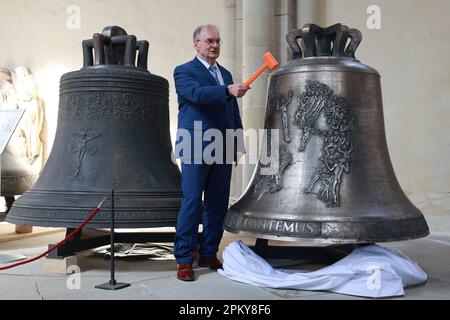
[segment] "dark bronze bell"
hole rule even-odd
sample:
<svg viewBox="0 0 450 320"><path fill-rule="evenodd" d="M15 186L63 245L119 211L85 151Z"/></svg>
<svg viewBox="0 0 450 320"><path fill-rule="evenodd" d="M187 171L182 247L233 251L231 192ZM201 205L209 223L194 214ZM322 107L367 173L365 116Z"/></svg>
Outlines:
<svg viewBox="0 0 450 320"><path fill-rule="evenodd" d="M313 244L356 243L392 241L423 237L429 234L428 226L421 212L410 202L401 189L396 177L390 160L385 135L379 72L355 59L354 53L361 40L361 34L358 30L339 24L326 28L311 24L287 33L287 41L293 53L293 60L270 75L265 121L267 131L266 148L262 148L265 158L271 157L269 163L261 161L262 153L249 186L239 200L229 208L224 224L224 229L230 232L266 239L297 241ZM276 135L279 145L271 145L272 135ZM301 47L296 41L302 39Z"/></svg>
<svg viewBox="0 0 450 320"><path fill-rule="evenodd" d="M3 221L5 215L10 209L15 200L15 196L21 195L33 186L37 178L37 174L33 170L33 169L20 154L20 147L18 141L12 138L3 151L0 145L0 152L4 151L0 156L1 180L0 191L0 196L4 197L6 205L6 212L0 215L0 221ZM16 90L13 84L11 72L8 69L0 68L0 109L12 111L17 109L17 101Z"/></svg>
<svg viewBox="0 0 450 320"><path fill-rule="evenodd" d="M15 155L10 145L8 145L5 150L1 158L1 196L5 198L7 209L7 213L12 205L16 196L21 195L32 187L37 178L37 174L33 173L30 166L21 158L17 155Z"/></svg>
<svg viewBox="0 0 450 320"><path fill-rule="evenodd" d="M83 41L84 67L78 71L66 73L61 77L58 121L54 145L42 173L33 188L16 200L7 217L8 222L25 225L75 228L82 223L105 196L115 193L115 219L117 228L134 228L174 226L181 203L181 177L178 167L172 160L172 148L169 130L169 86L166 79L150 73L147 68L148 41L136 41L136 36L127 34L121 27L106 27L101 34L95 33L92 39ZM86 227L92 228L110 227L110 207L106 202L102 209Z"/></svg>

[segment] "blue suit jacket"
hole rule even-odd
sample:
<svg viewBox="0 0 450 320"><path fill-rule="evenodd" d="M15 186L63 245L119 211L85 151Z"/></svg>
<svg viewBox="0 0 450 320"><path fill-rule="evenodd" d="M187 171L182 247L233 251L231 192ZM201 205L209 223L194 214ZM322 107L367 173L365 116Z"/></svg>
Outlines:
<svg viewBox="0 0 450 320"><path fill-rule="evenodd" d="M176 67L174 71L174 77L176 90L178 97L179 110L178 119L178 128L190 129L194 129L194 121L202 121L202 129L206 130L210 128L223 129L242 129L242 123L236 98L232 96L227 96L226 93L227 86L233 83L232 76L229 71L219 65L225 85L218 85L211 74L199 60L196 56L192 61Z"/></svg>

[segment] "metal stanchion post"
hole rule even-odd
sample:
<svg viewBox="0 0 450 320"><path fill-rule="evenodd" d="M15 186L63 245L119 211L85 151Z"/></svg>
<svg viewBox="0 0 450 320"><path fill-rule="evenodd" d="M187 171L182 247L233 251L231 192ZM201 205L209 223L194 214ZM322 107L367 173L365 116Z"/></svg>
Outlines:
<svg viewBox="0 0 450 320"><path fill-rule="evenodd" d="M128 283L122 283L116 282L115 277L115 260L114 253L115 255L114 240L114 214L115 216L114 207L114 190L112 190L111 193L111 232L110 230L111 248L110 266L111 274L111 279L106 283L99 285L95 286L95 288L103 289L108 290L116 290L124 288L130 286L130 284Z"/></svg>

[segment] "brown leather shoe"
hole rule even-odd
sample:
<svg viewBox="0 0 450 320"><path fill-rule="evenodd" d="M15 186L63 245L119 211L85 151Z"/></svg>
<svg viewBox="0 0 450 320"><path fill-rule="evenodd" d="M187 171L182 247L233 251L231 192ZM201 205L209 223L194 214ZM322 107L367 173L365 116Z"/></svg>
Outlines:
<svg viewBox="0 0 450 320"><path fill-rule="evenodd" d="M215 257L207 259L202 257L199 257L198 262L199 267L208 267L213 270L215 270L222 269L223 267L221 261Z"/></svg>
<svg viewBox="0 0 450 320"><path fill-rule="evenodd" d="M177 264L177 278L180 280L187 281L191 281L195 280L194 272L192 267L192 263L179 263L181 264Z"/></svg>

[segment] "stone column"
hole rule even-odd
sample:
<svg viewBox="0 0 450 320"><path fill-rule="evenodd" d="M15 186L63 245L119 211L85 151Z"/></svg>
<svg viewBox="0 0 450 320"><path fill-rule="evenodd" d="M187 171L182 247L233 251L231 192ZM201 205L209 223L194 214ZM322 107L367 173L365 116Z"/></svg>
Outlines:
<svg viewBox="0 0 450 320"><path fill-rule="evenodd" d="M234 76L233 74L235 80L244 81L242 75L242 57L243 51L242 47L243 37L242 31L243 19L243 0L236 0L236 10L235 23L236 39L235 37L236 50L235 54L236 54L235 66L236 68ZM237 200L243 191L243 181L242 174L243 168L241 164L233 169L233 173L235 180L235 191L233 200ZM240 112L241 117L243 118L243 105L242 98L238 100Z"/></svg>
<svg viewBox="0 0 450 320"><path fill-rule="evenodd" d="M241 69L241 63L238 63L237 54L241 51L241 47L237 39L242 39L238 35L237 29L236 10L236 0L224 0L224 26L221 32L221 38L224 44L221 50L221 62L231 73L235 82L241 79L242 74ZM230 199L232 203L240 196L242 187L242 171L241 166L233 167L233 168L230 192ZM242 0L241 1L241 8L242 6Z"/></svg>
<svg viewBox="0 0 450 320"><path fill-rule="evenodd" d="M286 40L286 35L290 29L295 28L295 0L277 0L275 6L275 46L273 54L277 59L281 66L286 64L291 58L291 52L287 45Z"/></svg>
<svg viewBox="0 0 450 320"><path fill-rule="evenodd" d="M224 0L224 26L221 32L221 38L224 44L221 50L221 60L223 64L231 73L234 77L236 71L236 67L235 63L236 59L236 20L236 0Z"/></svg>
<svg viewBox="0 0 450 320"><path fill-rule="evenodd" d="M243 41L243 30L242 32L243 26L243 0L236 0L235 23L235 29L236 33L235 38L236 42L235 43L236 55L235 66L236 68L234 77L238 80L244 81L242 78L243 48L242 49ZM240 106L242 110L242 102L240 100Z"/></svg>
<svg viewBox="0 0 450 320"><path fill-rule="evenodd" d="M319 8L321 4L319 0L296 0L296 24L297 28L301 28L304 24L309 23L314 23L320 25L319 16Z"/></svg>
<svg viewBox="0 0 450 320"><path fill-rule="evenodd" d="M243 80L248 79L263 64L262 57L263 53L267 51L273 51L274 45L274 25L275 3L273 0L243 0ZM266 102L267 82L269 73L266 71L252 84L251 89L242 100L243 104L243 124L245 130L251 129L258 130L263 128ZM258 156L260 141L252 139L252 141L246 140L246 163L243 167L243 188L245 189L251 178L256 162ZM255 161L255 163L249 163L249 159ZM254 136L258 137L257 130Z"/></svg>

